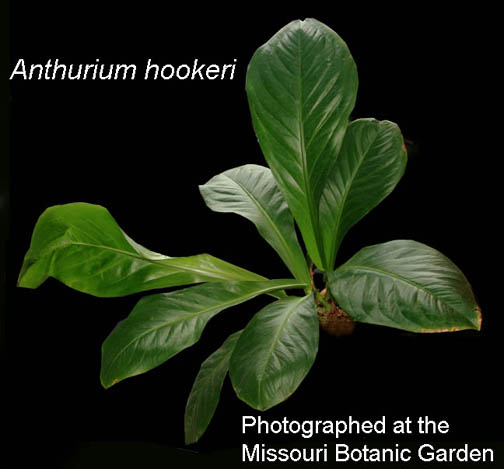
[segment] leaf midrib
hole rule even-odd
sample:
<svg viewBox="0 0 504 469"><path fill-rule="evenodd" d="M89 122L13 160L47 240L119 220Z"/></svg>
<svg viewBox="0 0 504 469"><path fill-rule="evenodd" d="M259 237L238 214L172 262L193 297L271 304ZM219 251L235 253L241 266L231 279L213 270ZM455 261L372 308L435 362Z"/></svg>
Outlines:
<svg viewBox="0 0 504 469"><path fill-rule="evenodd" d="M176 259L179 258L166 256L166 258L161 260L156 260L141 256L141 255L102 245L97 245L89 243L73 241L65 243L67 245L78 245L87 247L107 250L133 258L161 266L168 269L172 267L189 272L205 274L212 274L216 272L215 270L196 268L190 268L179 264ZM240 268L231 264L229 266L239 271L242 270L262 280L267 280L266 278ZM170 264L166 264L164 261L170 260ZM62 245L57 246L61 247Z"/></svg>
<svg viewBox="0 0 504 469"><path fill-rule="evenodd" d="M233 179L228 176L225 176L229 179L237 184L246 194L252 201L257 208L267 221L270 226L276 234L279 240L283 247L289 261L292 265L292 273L297 277L299 273L296 273L297 269L296 268L297 264L296 259L293 258L293 254L290 249L288 244L284 237L278 228L269 215L258 200L248 191L246 187L242 185L239 181ZM289 269L291 267L288 265Z"/></svg>
<svg viewBox="0 0 504 469"><path fill-rule="evenodd" d="M299 149L301 154L302 168L302 174L306 192L306 196L308 200L308 208L310 220L310 226L316 251L318 251L318 256L323 263L324 261L323 245L320 242L320 236L318 232L318 212L315 205L312 192L307 164L307 159L305 143L304 128L304 123L302 105L303 98L302 85L302 69L301 46L301 40L302 32L300 27L297 34L298 38L298 93L298 98L296 105L298 119L299 141Z"/></svg>
<svg viewBox="0 0 504 469"><path fill-rule="evenodd" d="M238 339L233 339L233 335L229 336L219 349L217 349L214 353L221 351L226 345L229 345L228 341L230 342L234 340L235 343L230 350L223 354L222 358L213 366L211 368L209 373L201 379L202 385L198 382L199 387L190 394L189 399L193 398L192 405L187 413L191 416L188 427L192 427L189 432L199 434L198 428L198 424L193 422L198 422L200 413L199 408L195 403L199 398L199 397L207 388L206 383L214 381L218 374L223 374L224 376L220 383L221 388L226 375L229 370L229 363L231 354ZM202 365L202 368L205 364L205 361Z"/></svg>
<svg viewBox="0 0 504 469"><path fill-rule="evenodd" d="M355 169L345 188L343 196L341 200L341 208L338 213L338 216L333 226L335 235L331 248L330 258L328 260L331 265L333 263L337 254L338 246L337 246L340 229L341 220L342 216L346 203L347 198L352 186L355 179L368 153L370 152L371 148L377 139L379 131L378 131L367 148L362 154L362 156Z"/></svg>
<svg viewBox="0 0 504 469"><path fill-rule="evenodd" d="M242 302L255 296L266 293L273 290L280 289L305 287L305 284L296 284L288 283L273 286L254 291L240 297L237 297L230 301L224 302L188 315L169 322L166 322L158 326L152 328L135 337L122 348L114 357L107 368L108 370L112 366L121 354L135 342L139 340L144 336L164 327L167 327L177 323L192 319L196 317L216 310L216 314L226 308L233 306L238 302Z"/></svg>
<svg viewBox="0 0 504 469"><path fill-rule="evenodd" d="M305 300L305 298L301 298L293 301L291 300L293 304L287 308L288 312L286 313L284 318L275 335L270 346L264 362L264 365L258 377L258 397L261 398L261 388L264 380L263 380L268 364L271 359L273 355L273 350L277 343L281 333L296 307Z"/></svg>
<svg viewBox="0 0 504 469"><path fill-rule="evenodd" d="M413 281L394 273L371 267L362 266L358 265L352 265L348 267L343 266L337 269L336 273L340 271L349 271L356 270L368 272L375 273L379 275L386 276L396 279L411 286L423 291L431 297L448 307L452 311L456 313L456 315L461 317L465 320L471 322L462 315L461 315L459 311L455 309L452 305L448 303L444 300L438 297L432 292L417 282Z"/></svg>

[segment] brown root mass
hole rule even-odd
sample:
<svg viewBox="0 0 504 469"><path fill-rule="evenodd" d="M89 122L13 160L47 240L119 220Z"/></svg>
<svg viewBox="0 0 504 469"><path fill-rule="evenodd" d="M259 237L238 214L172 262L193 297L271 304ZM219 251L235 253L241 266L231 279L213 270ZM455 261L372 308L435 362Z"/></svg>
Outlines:
<svg viewBox="0 0 504 469"><path fill-rule="evenodd" d="M316 300L319 324L321 329L327 333L334 336L339 337L350 335L354 330L355 326L355 322L344 310L340 308L336 301L332 298L327 298L327 289L325 288L320 291L320 296L325 297L325 301L320 301ZM319 292L314 281L314 266L312 265L310 269L310 276L312 280L312 287L315 292Z"/></svg>
<svg viewBox="0 0 504 469"><path fill-rule="evenodd" d="M331 307L330 310L320 304L317 308L319 324L322 330L331 335L339 337L350 335L353 331L355 327L355 322L348 315L345 311L344 311L331 299L329 303Z"/></svg>

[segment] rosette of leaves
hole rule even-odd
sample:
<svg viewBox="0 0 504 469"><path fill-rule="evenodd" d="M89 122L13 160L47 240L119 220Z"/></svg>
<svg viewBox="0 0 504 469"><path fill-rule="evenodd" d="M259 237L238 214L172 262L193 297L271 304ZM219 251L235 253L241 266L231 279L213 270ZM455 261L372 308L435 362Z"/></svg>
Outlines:
<svg viewBox="0 0 504 469"><path fill-rule="evenodd" d="M265 293L273 297L272 302L252 317L246 328L231 335L202 365L187 401L185 420L186 443L194 443L204 434L216 408L227 372L238 397L255 409L266 410L286 399L295 391L310 370L317 354L320 326L339 334L351 331L354 321L392 327L414 332L438 332L480 328L481 315L470 286L462 272L440 252L416 241L400 240L366 247L335 268L336 256L342 240L351 227L392 192L405 171L407 156L401 133L396 123L371 119L348 120L355 102L358 85L356 66L345 42L331 29L314 19L290 22L254 53L247 72L246 87L254 129L268 166L244 165L221 173L199 188L208 207L217 212L234 212L250 220L287 266L293 279L271 280L207 254L184 257L170 257L150 251L129 238L103 206L79 203L50 207L39 217L19 278L19 287L36 288L50 276L77 290L100 297L121 296L148 290L196 284L183 289L145 296L105 340L102 350L101 382L105 388L152 369L198 341L208 321L223 310ZM311 279L314 267L323 272L325 287L319 291ZM288 294L289 289L304 289L305 297ZM296 222L306 249L306 257L296 234Z"/></svg>

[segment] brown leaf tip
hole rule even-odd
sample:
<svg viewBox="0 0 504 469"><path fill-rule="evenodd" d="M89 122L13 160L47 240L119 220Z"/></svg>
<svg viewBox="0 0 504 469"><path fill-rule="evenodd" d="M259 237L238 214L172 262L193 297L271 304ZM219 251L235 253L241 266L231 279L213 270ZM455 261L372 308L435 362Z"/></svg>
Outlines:
<svg viewBox="0 0 504 469"><path fill-rule="evenodd" d="M451 327L451 328L431 329L423 329L419 332L424 333L436 333L451 332L455 332L461 330L459 327Z"/></svg>
<svg viewBox="0 0 504 469"><path fill-rule="evenodd" d="M451 327L453 328L432 329L423 329L419 332L424 333L431 333L450 332L455 332L463 329L456 327ZM478 305L474 308L478 315L478 326L477 330L479 331L481 329L482 319L481 309Z"/></svg>
<svg viewBox="0 0 504 469"><path fill-rule="evenodd" d="M482 320L482 315L481 308L478 306L477 305L475 309L478 314L478 330L481 330Z"/></svg>

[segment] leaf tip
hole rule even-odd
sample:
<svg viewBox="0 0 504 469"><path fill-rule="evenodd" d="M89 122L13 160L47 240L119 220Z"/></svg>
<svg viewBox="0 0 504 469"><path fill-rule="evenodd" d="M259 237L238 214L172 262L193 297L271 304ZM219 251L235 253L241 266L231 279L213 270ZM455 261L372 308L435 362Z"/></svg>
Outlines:
<svg viewBox="0 0 504 469"><path fill-rule="evenodd" d="M432 333L451 332L455 332L460 331L466 329L473 329L479 331L481 330L482 320L481 308L477 304L474 311L477 313L476 321L472 320L470 322L473 327L461 327L455 326L450 328L430 329L421 329L420 332L423 333Z"/></svg>
<svg viewBox="0 0 504 469"><path fill-rule="evenodd" d="M29 277L28 273L32 265L36 262L30 259L29 259L27 254L24 260L17 279L16 284L17 287L30 288L35 288L40 285L41 281L37 285L33 285L33 282L30 282L28 278Z"/></svg>
<svg viewBox="0 0 504 469"><path fill-rule="evenodd" d="M44 279L41 281L34 281L27 277L24 272L23 272L18 278L16 282L16 287L23 288L31 289L35 289L39 287L42 282L46 279Z"/></svg>
<svg viewBox="0 0 504 469"><path fill-rule="evenodd" d="M476 330L480 331L481 330L482 322L482 315L481 308L477 305L475 309L475 312L476 310L478 316L477 321L478 319L478 324Z"/></svg>
<svg viewBox="0 0 504 469"><path fill-rule="evenodd" d="M199 439L201 437L197 436L191 436L186 433L184 440L185 444L186 445L190 445L196 443Z"/></svg>
<svg viewBox="0 0 504 469"><path fill-rule="evenodd" d="M116 378L117 379L112 380L111 382L107 380L107 381L102 378L101 379L101 383L104 388L104 389L108 389L118 383L119 383L120 380Z"/></svg>

